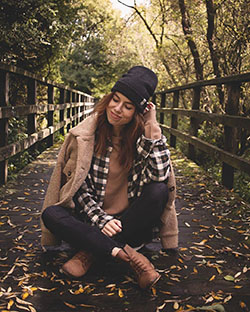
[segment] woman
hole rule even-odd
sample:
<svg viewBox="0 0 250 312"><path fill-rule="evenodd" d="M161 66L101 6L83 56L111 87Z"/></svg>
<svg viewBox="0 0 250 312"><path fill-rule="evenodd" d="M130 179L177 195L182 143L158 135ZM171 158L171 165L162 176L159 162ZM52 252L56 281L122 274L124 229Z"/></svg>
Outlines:
<svg viewBox="0 0 250 312"><path fill-rule="evenodd" d="M62 239L78 250L77 254L63 265L62 271L68 275L80 277L86 273L91 265L94 257L103 256L110 256L127 262L137 274L138 283L141 288L148 288L156 283L160 276L148 259L135 250L142 244L151 240L153 227L161 225L161 235L163 248L176 248L178 237L176 214L174 205L175 189L175 182L165 138L156 120L155 104L147 102L153 94L157 84L157 78L154 72L144 66L135 66L119 79L114 86L111 93L106 96L97 104L93 114L70 131L58 155L58 160L49 184L43 207L42 220L42 246L57 244Z"/></svg>

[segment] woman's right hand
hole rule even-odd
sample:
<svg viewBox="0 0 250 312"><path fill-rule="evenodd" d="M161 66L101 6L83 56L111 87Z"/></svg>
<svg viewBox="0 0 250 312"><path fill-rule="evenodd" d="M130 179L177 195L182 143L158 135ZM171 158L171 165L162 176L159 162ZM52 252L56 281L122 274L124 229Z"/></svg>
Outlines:
<svg viewBox="0 0 250 312"><path fill-rule="evenodd" d="M108 221L105 225L101 231L107 236L111 237L117 234L122 231L122 225L120 220L116 219L111 219L113 220Z"/></svg>

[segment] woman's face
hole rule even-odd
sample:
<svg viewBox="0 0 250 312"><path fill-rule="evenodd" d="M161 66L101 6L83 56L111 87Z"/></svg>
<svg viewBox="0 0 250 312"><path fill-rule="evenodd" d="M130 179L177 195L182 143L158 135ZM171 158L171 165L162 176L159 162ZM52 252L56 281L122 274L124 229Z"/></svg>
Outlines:
<svg viewBox="0 0 250 312"><path fill-rule="evenodd" d="M115 136L119 136L122 128L131 121L134 115L135 111L135 107L131 101L121 93L119 92L115 92L113 96L106 109L107 118L109 123L114 126L113 127Z"/></svg>

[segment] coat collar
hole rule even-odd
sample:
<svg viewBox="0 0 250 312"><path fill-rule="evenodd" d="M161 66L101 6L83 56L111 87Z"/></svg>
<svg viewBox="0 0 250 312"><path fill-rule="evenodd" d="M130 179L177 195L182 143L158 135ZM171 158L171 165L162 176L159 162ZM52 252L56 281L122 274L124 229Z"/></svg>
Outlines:
<svg viewBox="0 0 250 312"><path fill-rule="evenodd" d="M69 131L70 133L76 137L81 137L92 136L94 135L96 130L97 114L92 114L89 116L76 126Z"/></svg>

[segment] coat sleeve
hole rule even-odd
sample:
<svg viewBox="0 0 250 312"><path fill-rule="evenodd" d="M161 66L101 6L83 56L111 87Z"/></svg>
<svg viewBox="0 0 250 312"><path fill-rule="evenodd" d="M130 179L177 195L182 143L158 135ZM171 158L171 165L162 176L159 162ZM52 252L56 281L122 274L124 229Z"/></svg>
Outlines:
<svg viewBox="0 0 250 312"><path fill-rule="evenodd" d="M46 208L58 202L59 200L60 194L60 190L62 186L63 182L63 171L62 171L66 161L66 158L69 153L69 148L68 148L72 138L70 133L65 139L65 140L58 154L58 156L56 164L52 174L50 180L46 193L41 213ZM56 245L60 243L55 237L45 226L41 218L41 226L42 232L41 243L43 246L46 245Z"/></svg>
<svg viewBox="0 0 250 312"><path fill-rule="evenodd" d="M170 173L167 185L169 190L169 198L161 218L162 225L160 230L160 234L162 246L165 249L173 248L177 248L178 246L178 224L175 206L176 189L176 185L174 172L171 161L170 162Z"/></svg>

